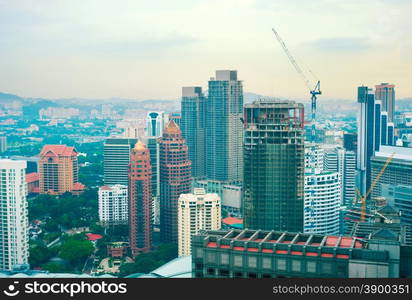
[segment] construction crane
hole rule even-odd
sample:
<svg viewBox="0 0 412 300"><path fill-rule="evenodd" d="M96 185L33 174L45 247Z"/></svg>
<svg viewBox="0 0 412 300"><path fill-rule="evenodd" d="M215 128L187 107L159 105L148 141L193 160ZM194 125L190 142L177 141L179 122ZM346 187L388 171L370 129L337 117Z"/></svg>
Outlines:
<svg viewBox="0 0 412 300"><path fill-rule="evenodd" d="M374 179L366 193L362 196L358 189L356 187L356 192L360 199L361 205L361 209L360 222L364 222L365 218L366 210L366 200L367 198L373 190L378 182L380 178L384 173L388 165L389 165L393 158L395 154L395 152L393 152L386 160L383 166L377 175ZM357 197L355 194L355 201L353 202L356 202Z"/></svg>
<svg viewBox="0 0 412 300"><path fill-rule="evenodd" d="M312 123L311 132L311 142L314 143L316 134L315 122L316 118L316 111L317 95L321 95L320 87L320 83L319 79L312 90L310 82L307 78L302 70L299 66L294 58L291 54L286 45L280 36L273 27L272 30L283 49L289 60L303 80L305 84L309 90L311 95L311 119Z"/></svg>

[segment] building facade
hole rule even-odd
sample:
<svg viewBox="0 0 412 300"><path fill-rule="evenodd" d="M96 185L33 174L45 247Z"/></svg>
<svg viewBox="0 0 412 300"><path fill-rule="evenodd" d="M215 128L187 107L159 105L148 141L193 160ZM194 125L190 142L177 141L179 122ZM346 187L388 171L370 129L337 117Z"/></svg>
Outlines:
<svg viewBox="0 0 412 300"><path fill-rule="evenodd" d="M323 171L305 173L305 193L304 216L304 233L314 233L327 235L330 234L340 234L340 220L341 198L341 189L339 173Z"/></svg>
<svg viewBox="0 0 412 300"><path fill-rule="evenodd" d="M377 233L365 239L360 239L350 236L322 235L283 232L277 231L233 230L229 231L215 231L203 232L192 237L192 267L193 277L200 278L278 278L282 277L321 278L400 278L401 245L398 240L383 237Z"/></svg>
<svg viewBox="0 0 412 300"><path fill-rule="evenodd" d="M205 154L205 119L206 99L202 92L201 87L182 87L181 112L181 126L182 134L185 139L188 146L189 158L192 162L192 176L197 178L205 176L205 167L206 163Z"/></svg>
<svg viewBox="0 0 412 300"><path fill-rule="evenodd" d="M244 188L243 211L245 228L272 230L287 230L299 232L303 231L304 190L304 133L303 128L304 122L303 105L291 101L261 100L245 105L244 111Z"/></svg>
<svg viewBox="0 0 412 300"><path fill-rule="evenodd" d="M119 184L128 186L128 168L130 161L130 156L131 150L137 142L137 139L127 138L107 138L104 144L104 185L114 185Z"/></svg>
<svg viewBox="0 0 412 300"><path fill-rule="evenodd" d="M380 85L376 85L375 88L375 98L382 101L382 111L384 111L388 113L388 122L394 122L395 104L395 85L386 83L381 83Z"/></svg>
<svg viewBox="0 0 412 300"><path fill-rule="evenodd" d="M163 112L150 112L147 114L146 123L146 136L151 137L161 137L163 133L163 130L168 121L168 115Z"/></svg>
<svg viewBox="0 0 412 300"><path fill-rule="evenodd" d="M188 148L178 125L172 119L164 129L162 138L159 139L160 151L160 234L162 242L169 243L178 243L178 199L181 194L191 193L191 162L188 156Z"/></svg>
<svg viewBox="0 0 412 300"><path fill-rule="evenodd" d="M146 252L150 251L152 244L153 219L152 216L152 194L151 190L152 186L151 178L152 174L152 169L150 163L150 153L145 144L139 141L132 150L130 159L129 172L129 234L130 236L129 241L133 256L137 255L141 252Z"/></svg>
<svg viewBox="0 0 412 300"><path fill-rule="evenodd" d="M78 165L77 152L74 147L70 147L65 145L45 145L40 153L39 166L39 188L41 194L50 194L59 195L67 192L71 192L77 190L78 180Z"/></svg>
<svg viewBox="0 0 412 300"><path fill-rule="evenodd" d="M196 188L192 194L181 194L178 203L178 256L186 256L191 255L191 236L197 234L202 230L217 230L221 228L221 210L220 197L216 194L212 194L206 193L204 189Z"/></svg>
<svg viewBox="0 0 412 300"><path fill-rule="evenodd" d="M99 208L99 219L100 223L104 226L127 224L128 222L128 190L127 186L123 185L106 185L99 188L98 192Z"/></svg>
<svg viewBox="0 0 412 300"><path fill-rule="evenodd" d="M6 152L8 148L7 143L7 137L5 136L0 136L0 153L2 153Z"/></svg>
<svg viewBox="0 0 412 300"><path fill-rule="evenodd" d="M0 203L2 204L0 207L0 270L11 270L20 265L28 265L29 249L28 220L28 206L26 197L27 191L27 187L25 177L26 162L4 159L0 161Z"/></svg>
<svg viewBox="0 0 412 300"><path fill-rule="evenodd" d="M223 181L241 181L243 172L243 161L242 149L243 132L242 127L243 93L242 83L237 77L237 71L227 70L216 71L216 78L211 78L208 83L208 98L206 106L206 128L205 132L206 138L206 173L208 179Z"/></svg>
<svg viewBox="0 0 412 300"><path fill-rule="evenodd" d="M392 156L392 159L380 177L371 193L373 197L377 197L382 196L381 184L402 185L412 186L412 148L388 146L382 146L379 152L375 153L371 160L372 178L377 178L378 174L380 173L388 158Z"/></svg>
<svg viewBox="0 0 412 300"><path fill-rule="evenodd" d="M129 184L128 188L129 192L129 242L133 257L142 252L149 252L152 246L152 234L153 228L152 207L151 174L150 154L146 145L139 141L132 150L129 168Z"/></svg>

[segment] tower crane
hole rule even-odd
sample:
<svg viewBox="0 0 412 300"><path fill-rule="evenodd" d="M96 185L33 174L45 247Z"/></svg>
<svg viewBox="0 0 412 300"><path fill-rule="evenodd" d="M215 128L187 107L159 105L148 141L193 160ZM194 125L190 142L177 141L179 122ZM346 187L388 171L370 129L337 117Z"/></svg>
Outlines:
<svg viewBox="0 0 412 300"><path fill-rule="evenodd" d="M316 134L315 127L316 113L316 109L317 95L321 95L320 87L320 83L319 79L312 90L310 82L307 78L304 73L295 60L286 46L284 42L280 36L273 27L272 30L283 49L289 60L303 80L311 95L311 117L312 121L311 134L311 142L314 143Z"/></svg>
<svg viewBox="0 0 412 300"><path fill-rule="evenodd" d="M360 199L361 207L360 222L364 222L365 221L366 207L366 200L367 198L373 190L379 181L380 178L384 173L386 169L392 160L394 156L397 153L393 152L386 160L383 166L377 175L374 179L366 193L362 196L358 189L356 187L356 192ZM357 197L355 194L355 197L354 202L356 202Z"/></svg>

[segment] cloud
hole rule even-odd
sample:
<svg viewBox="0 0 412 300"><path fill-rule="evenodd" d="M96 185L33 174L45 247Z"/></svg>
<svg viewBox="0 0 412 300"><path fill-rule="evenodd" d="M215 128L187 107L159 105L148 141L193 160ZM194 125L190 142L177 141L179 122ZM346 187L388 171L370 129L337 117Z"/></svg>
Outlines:
<svg viewBox="0 0 412 300"><path fill-rule="evenodd" d="M303 45L307 47L316 51L327 52L356 52L368 50L374 47L373 43L369 39L365 38L357 37L336 37L332 38L323 38L304 43Z"/></svg>

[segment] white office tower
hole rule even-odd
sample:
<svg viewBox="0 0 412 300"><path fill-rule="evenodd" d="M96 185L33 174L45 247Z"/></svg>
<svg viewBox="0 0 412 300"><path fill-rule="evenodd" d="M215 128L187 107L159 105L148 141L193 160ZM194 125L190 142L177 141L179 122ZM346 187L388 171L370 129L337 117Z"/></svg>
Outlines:
<svg viewBox="0 0 412 300"><path fill-rule="evenodd" d="M113 225L128 224L128 190L127 186L118 184L116 185L107 185L100 187L98 192L99 204L99 220L102 225L106 226Z"/></svg>
<svg viewBox="0 0 412 300"><path fill-rule="evenodd" d="M324 162L325 150L317 145L316 145L309 143L305 143L305 169L308 173L309 172L314 169L318 170L323 171L324 167Z"/></svg>
<svg viewBox="0 0 412 300"><path fill-rule="evenodd" d="M216 194L207 194L203 188L195 188L193 194L181 194L178 201L178 248L179 256L186 256L191 255L191 236L198 233L201 230L217 230L221 228L221 210L220 197Z"/></svg>
<svg viewBox="0 0 412 300"><path fill-rule="evenodd" d="M355 195L356 173L356 153L352 151L349 151L340 146L336 146L332 148L325 149L324 166L324 170L332 172L338 172L340 176L341 184L341 192L342 190L341 201L342 205L346 206L351 205L354 199Z"/></svg>
<svg viewBox="0 0 412 300"><path fill-rule="evenodd" d="M340 222L341 194L339 174L335 172L321 172L318 170L314 173L305 173L304 222L304 233L331 234L339 234L340 230Z"/></svg>
<svg viewBox="0 0 412 300"><path fill-rule="evenodd" d="M26 161L17 161L5 159L0 160L0 250L0 270L10 270L21 265L27 265L29 253L28 244L29 240L28 233L28 215L26 193L27 195L27 186L25 178Z"/></svg>

